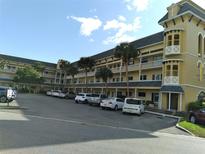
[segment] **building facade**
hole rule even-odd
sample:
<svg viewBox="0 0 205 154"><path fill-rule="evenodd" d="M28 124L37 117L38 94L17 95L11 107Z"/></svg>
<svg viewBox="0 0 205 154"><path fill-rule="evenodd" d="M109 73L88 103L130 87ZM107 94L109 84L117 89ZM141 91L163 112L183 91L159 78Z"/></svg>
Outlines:
<svg viewBox="0 0 205 154"><path fill-rule="evenodd" d="M152 102L154 106L160 109L172 111L186 111L188 103L197 100L201 93L205 93L205 10L190 0L183 0L178 3L173 4L167 8L167 13L163 18L159 20L159 24L165 29L163 31L140 39L130 43L137 49L140 50L140 56L134 59L130 59L128 68L129 88L129 96L143 98L148 101ZM91 57L96 61L95 67L88 72L88 79L87 92L100 93L105 93L105 85L101 79L96 79L95 74L96 70L102 67L107 67L111 69L114 74L112 78L109 79L108 86L106 91L109 96L126 96L125 67L120 59L115 58L114 53L114 49L112 49L98 54ZM75 77L75 81L73 81L71 76L68 76L58 68L58 65L52 64L52 67L48 67L47 72L43 74L48 78L48 82L52 80L53 84L66 85L71 90L77 92L85 92L86 88L85 81L85 71L79 68L79 72ZM0 74L2 80L3 79L2 74Z"/></svg>

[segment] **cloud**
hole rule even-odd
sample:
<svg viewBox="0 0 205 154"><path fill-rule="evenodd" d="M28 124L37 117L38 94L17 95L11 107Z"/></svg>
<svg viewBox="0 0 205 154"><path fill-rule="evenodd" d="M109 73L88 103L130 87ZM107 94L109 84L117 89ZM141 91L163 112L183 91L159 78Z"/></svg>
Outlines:
<svg viewBox="0 0 205 154"><path fill-rule="evenodd" d="M101 27L102 23L102 21L98 19L98 17L93 18L89 18L81 17L70 16L71 19L72 17L72 19L77 21L81 23L80 31L81 35L85 36L89 36L93 33L92 32L97 30Z"/></svg>
<svg viewBox="0 0 205 154"><path fill-rule="evenodd" d="M119 22L120 21L126 21L126 18L124 16L120 15L118 17Z"/></svg>
<svg viewBox="0 0 205 154"><path fill-rule="evenodd" d="M128 10L135 10L139 12L142 11L146 10L148 8L150 1L151 0L124 0L125 3Z"/></svg>
<svg viewBox="0 0 205 154"><path fill-rule="evenodd" d="M90 42L94 42L94 39L92 38L89 39Z"/></svg>
<svg viewBox="0 0 205 154"><path fill-rule="evenodd" d="M97 11L96 7L95 9L90 9L89 12L92 13L96 12Z"/></svg>
<svg viewBox="0 0 205 154"><path fill-rule="evenodd" d="M103 28L104 31L113 30L117 31L116 32L113 36L110 36L103 41L104 44L108 44L112 43L117 44L121 42L129 42L134 40L136 38L129 34L130 32L132 33L137 31L141 28L141 24L140 17L136 17L133 22L134 23L127 23L120 21L116 19L110 20L112 21L107 21Z"/></svg>

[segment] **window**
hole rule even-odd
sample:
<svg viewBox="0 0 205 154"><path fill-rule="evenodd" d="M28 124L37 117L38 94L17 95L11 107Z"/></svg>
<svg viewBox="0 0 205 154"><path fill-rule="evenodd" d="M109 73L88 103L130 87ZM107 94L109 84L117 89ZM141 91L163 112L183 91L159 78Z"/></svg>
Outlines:
<svg viewBox="0 0 205 154"><path fill-rule="evenodd" d="M133 78L134 77L130 76L128 78L129 81L133 80Z"/></svg>
<svg viewBox="0 0 205 154"><path fill-rule="evenodd" d="M202 56L202 38L203 40L201 33L198 38L198 56Z"/></svg>
<svg viewBox="0 0 205 154"><path fill-rule="evenodd" d="M140 75L140 80L147 80L147 75Z"/></svg>
<svg viewBox="0 0 205 154"><path fill-rule="evenodd" d="M115 78L113 78L113 82L115 82Z"/></svg>
<svg viewBox="0 0 205 154"><path fill-rule="evenodd" d="M178 76L178 65L173 65L173 76Z"/></svg>
<svg viewBox="0 0 205 154"><path fill-rule="evenodd" d="M159 102L159 93L152 93L152 102Z"/></svg>
<svg viewBox="0 0 205 154"><path fill-rule="evenodd" d="M180 40L179 34L175 34L174 37L174 45L179 45L179 38Z"/></svg>
<svg viewBox="0 0 205 154"><path fill-rule="evenodd" d="M133 65L134 64L134 60L135 59L131 58L128 63L128 65Z"/></svg>
<svg viewBox="0 0 205 154"><path fill-rule="evenodd" d="M117 102L124 102L123 99L116 99Z"/></svg>
<svg viewBox="0 0 205 154"><path fill-rule="evenodd" d="M116 82L119 82L120 78L116 78Z"/></svg>
<svg viewBox="0 0 205 154"><path fill-rule="evenodd" d="M142 63L147 63L148 62L148 58L146 57L142 57L141 62Z"/></svg>
<svg viewBox="0 0 205 154"><path fill-rule="evenodd" d="M166 76L171 76L171 65L167 65L166 68Z"/></svg>
<svg viewBox="0 0 205 154"><path fill-rule="evenodd" d="M153 74L152 76L152 80L161 80L162 79L161 76L163 75L159 74Z"/></svg>
<svg viewBox="0 0 205 154"><path fill-rule="evenodd" d="M144 92L138 92L138 96L141 97L145 97L146 95L146 93Z"/></svg>
<svg viewBox="0 0 205 154"><path fill-rule="evenodd" d="M167 46L172 46L172 35L169 35L168 38Z"/></svg>
<svg viewBox="0 0 205 154"><path fill-rule="evenodd" d="M203 68L202 63L199 62L198 65L198 70L199 74L198 72L199 76L199 81L202 81L203 79Z"/></svg>

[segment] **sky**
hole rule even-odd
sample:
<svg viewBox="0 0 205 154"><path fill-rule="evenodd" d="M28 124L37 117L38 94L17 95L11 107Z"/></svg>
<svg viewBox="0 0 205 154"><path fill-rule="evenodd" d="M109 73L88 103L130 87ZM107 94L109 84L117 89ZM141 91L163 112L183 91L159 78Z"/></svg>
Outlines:
<svg viewBox="0 0 205 154"><path fill-rule="evenodd" d="M0 53L15 56L37 60L55 63L60 59L64 59L73 62L78 60L82 57L92 56L96 54L113 48L118 44L125 41L128 42L156 33L162 31L163 29L158 23L159 19L165 15L167 11L166 8L173 3L180 0L0 0ZM205 8L205 0L192 0L204 8Z"/></svg>

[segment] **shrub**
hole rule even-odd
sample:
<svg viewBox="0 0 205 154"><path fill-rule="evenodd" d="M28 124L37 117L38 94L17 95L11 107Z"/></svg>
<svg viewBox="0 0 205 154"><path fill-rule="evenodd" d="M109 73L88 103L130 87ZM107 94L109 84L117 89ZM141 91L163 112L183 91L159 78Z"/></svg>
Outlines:
<svg viewBox="0 0 205 154"><path fill-rule="evenodd" d="M197 101L189 103L188 107L188 111L193 110L198 110L202 108L205 108L205 106L203 102L201 101Z"/></svg>

